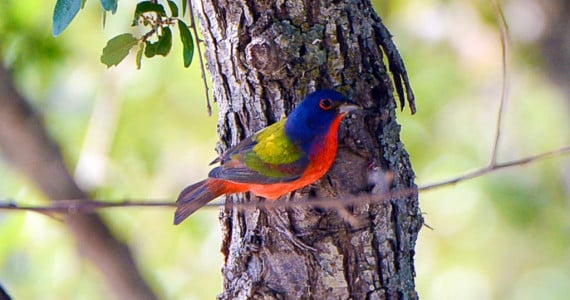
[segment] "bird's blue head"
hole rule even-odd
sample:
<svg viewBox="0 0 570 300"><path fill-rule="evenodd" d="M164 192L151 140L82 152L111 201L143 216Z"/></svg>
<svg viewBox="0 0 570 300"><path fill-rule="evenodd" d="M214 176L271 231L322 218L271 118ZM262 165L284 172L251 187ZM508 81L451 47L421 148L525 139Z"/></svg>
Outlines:
<svg viewBox="0 0 570 300"><path fill-rule="evenodd" d="M288 137L295 143L301 146L305 153L309 153L312 146L315 141L322 141L329 133L333 122L348 112L360 107L356 103L350 100L340 93L332 90L318 90L308 95L295 109L289 116L285 125L285 131Z"/></svg>

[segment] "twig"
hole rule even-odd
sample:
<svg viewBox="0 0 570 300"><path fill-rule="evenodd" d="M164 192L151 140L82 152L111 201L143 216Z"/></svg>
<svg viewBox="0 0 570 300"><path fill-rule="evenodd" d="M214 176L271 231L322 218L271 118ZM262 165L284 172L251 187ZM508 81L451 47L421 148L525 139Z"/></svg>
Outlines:
<svg viewBox="0 0 570 300"><path fill-rule="evenodd" d="M0 210L23 210L44 213L48 212L53 213L63 213L67 214L84 213L89 213L103 208L126 207L175 207L176 205L173 200L155 201L144 201L140 200L136 201L130 200L115 202L99 200L81 199L67 199L65 200L59 200L48 206L26 206L18 205L13 201L0 201Z"/></svg>
<svg viewBox="0 0 570 300"><path fill-rule="evenodd" d="M497 118L497 123L495 139L492 153L490 161L487 166L454 178L426 185L419 188L420 191L426 191L449 185L455 184L459 182L474 178L479 177L492 172L509 167L522 165L539 160L556 156L567 154L570 152L570 146L566 146L555 150L516 160L509 162L501 163L497 163L497 156L502 126L502 120L504 112L504 108L508 95L508 56L509 34L508 26L501 7L497 2L497 0L493 0L492 3L498 19L499 26L501 33L502 59L502 82L503 80L501 98Z"/></svg>
<svg viewBox="0 0 570 300"><path fill-rule="evenodd" d="M518 166L553 157L558 156L570 154L570 146L566 146L552 151L542 153L535 155L512 161L503 163L499 163L491 164L487 166L454 178L422 186L418 189L421 191L426 191L438 188L449 185L451 185L470 179L482 176L483 175L494 172L498 170L515 166Z"/></svg>
<svg viewBox="0 0 570 300"><path fill-rule="evenodd" d="M387 193L352 195L345 195L337 197L322 197L312 198L295 201L253 201L245 203L210 203L203 207L224 207L244 209L259 208L269 208L314 207L343 209L348 205L376 204L393 199L409 197L415 194L454 184L475 178L507 168L523 165L554 157L570 154L570 145L561 148L516 160L487 166L454 178L416 188L393 190ZM53 217L51 213L73 214L82 213L89 213L101 209L127 207L176 207L174 200L168 199L148 201L138 200L129 200L117 202L83 199L69 199L67 200L59 200L48 206L24 206L18 205L13 201L0 201L0 211L31 211L48 215Z"/></svg>
<svg viewBox="0 0 570 300"><path fill-rule="evenodd" d="M500 103L497 118L496 134L490 162L490 166L493 166L497 164L497 158L502 125L502 120L506 101L508 97L508 77L509 79L508 70L508 56L509 34L508 26L501 7L497 2L497 0L493 0L492 3L497 17L501 35L502 63L502 87Z"/></svg>
<svg viewBox="0 0 570 300"><path fill-rule="evenodd" d="M365 204L375 203L394 198L402 197L406 197L417 193L417 188L406 189L380 194L349 195L336 197L322 197L312 198L295 201L254 201L243 203L210 203L203 207L223 207L247 209L250 208L276 208L309 207L334 208L344 207L348 205ZM13 201L0 201L0 210L13 211L30 211L44 214L47 213L59 213L68 214L89 213L100 209L126 207L176 207L177 204L172 200L136 201L129 200L117 202L110 202L98 200L78 199L68 199L66 200L59 200L52 205L46 206L22 206L18 205Z"/></svg>
<svg viewBox="0 0 570 300"><path fill-rule="evenodd" d="M210 98L209 93L209 87L207 82L206 73L203 60L202 55L200 44L201 42L198 36L197 28L194 15L192 1L188 0L188 7L190 15L191 23L191 27L194 34L194 37L196 41L196 48L198 53L199 61L200 61L201 75L203 82L205 90L208 116L212 116L212 110Z"/></svg>

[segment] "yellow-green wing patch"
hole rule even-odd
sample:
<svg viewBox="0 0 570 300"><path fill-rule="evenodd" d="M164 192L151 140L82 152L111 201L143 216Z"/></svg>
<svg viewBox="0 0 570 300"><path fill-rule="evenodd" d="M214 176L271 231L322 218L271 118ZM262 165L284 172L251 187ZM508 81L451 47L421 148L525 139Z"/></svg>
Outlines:
<svg viewBox="0 0 570 300"><path fill-rule="evenodd" d="M286 136L284 128L285 123L285 119L284 119L266 128L255 136L256 143L258 144L254 146L253 150L262 161L269 164L289 164L297 161L303 157L303 151L299 148Z"/></svg>

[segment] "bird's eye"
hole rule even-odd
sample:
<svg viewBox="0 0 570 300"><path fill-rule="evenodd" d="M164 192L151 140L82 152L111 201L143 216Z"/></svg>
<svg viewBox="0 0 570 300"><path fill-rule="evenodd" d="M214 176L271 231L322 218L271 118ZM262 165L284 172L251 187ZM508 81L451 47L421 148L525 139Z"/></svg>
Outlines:
<svg viewBox="0 0 570 300"><path fill-rule="evenodd" d="M332 107L332 100L328 99L321 99L319 103L320 108L324 109L325 110L330 110Z"/></svg>

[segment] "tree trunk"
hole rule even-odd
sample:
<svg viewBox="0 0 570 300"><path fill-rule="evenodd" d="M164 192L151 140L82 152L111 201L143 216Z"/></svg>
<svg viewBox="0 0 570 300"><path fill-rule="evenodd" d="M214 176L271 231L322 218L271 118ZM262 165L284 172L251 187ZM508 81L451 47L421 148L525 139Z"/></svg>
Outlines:
<svg viewBox="0 0 570 300"><path fill-rule="evenodd" d="M220 152L260 129L284 117L312 90L334 87L365 108L346 117L341 127L337 160L327 175L317 183L293 193L290 198L278 201L291 201L289 207L239 209L227 207L220 215L224 236L222 251L225 256L223 269L224 289L219 299L416 299L413 258L415 242L423 221L419 210L414 175L407 154L399 137L400 126L396 123L394 89L382 56L386 53L401 105L406 91L411 109L415 110L404 67L386 29L367 0L315 1L292 0L276 1L203 0L194 2L194 9L199 17L205 41L208 67L213 83L214 97L220 108L219 122ZM352 195L366 195L358 205L341 205L337 208L294 206L304 199L331 197L330 201L349 201ZM250 195L227 197L226 202L245 202L262 200ZM378 198L390 192L388 199L369 204L370 193Z"/></svg>

